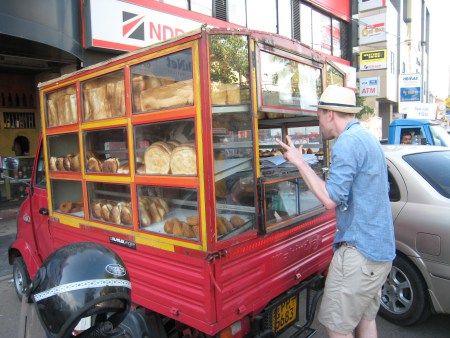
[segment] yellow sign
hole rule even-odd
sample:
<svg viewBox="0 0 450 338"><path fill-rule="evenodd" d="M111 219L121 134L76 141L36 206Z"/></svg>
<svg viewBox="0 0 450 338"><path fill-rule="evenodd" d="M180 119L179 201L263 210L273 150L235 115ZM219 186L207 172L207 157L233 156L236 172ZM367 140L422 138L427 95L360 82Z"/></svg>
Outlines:
<svg viewBox="0 0 450 338"><path fill-rule="evenodd" d="M446 97L448 98L445 100L446 107L450 109L450 97Z"/></svg>
<svg viewBox="0 0 450 338"><path fill-rule="evenodd" d="M360 70L362 71L387 68L387 49L383 49L381 50L377 50L361 52L360 55L359 59L360 63Z"/></svg>

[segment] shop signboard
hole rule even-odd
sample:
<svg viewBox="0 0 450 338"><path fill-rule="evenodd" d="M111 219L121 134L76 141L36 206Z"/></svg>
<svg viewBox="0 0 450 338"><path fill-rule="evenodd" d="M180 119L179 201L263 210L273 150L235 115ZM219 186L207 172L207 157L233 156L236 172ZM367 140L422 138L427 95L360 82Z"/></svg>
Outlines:
<svg viewBox="0 0 450 338"><path fill-rule="evenodd" d="M387 68L387 49L382 49L380 50L365 51L360 53L360 71L374 70L379 69L383 69Z"/></svg>
<svg viewBox="0 0 450 338"><path fill-rule="evenodd" d="M433 103L408 102L407 102L399 103L399 113L408 118L433 120L436 119L436 115L437 105Z"/></svg>
<svg viewBox="0 0 450 338"><path fill-rule="evenodd" d="M379 94L379 85L380 81L379 77L368 77L364 78L360 78L360 82L359 95L362 96L378 96Z"/></svg>
<svg viewBox="0 0 450 338"><path fill-rule="evenodd" d="M386 0L359 0L358 3L358 8L360 12L363 11L374 9L387 6L386 5Z"/></svg>
<svg viewBox="0 0 450 338"><path fill-rule="evenodd" d="M377 14L370 16L360 18L359 29L359 41L360 45L370 44L372 43L381 42L386 40L386 13L380 13L382 14Z"/></svg>
<svg viewBox="0 0 450 338"><path fill-rule="evenodd" d="M400 99L400 102L421 102L421 78L420 74L401 74L399 77Z"/></svg>

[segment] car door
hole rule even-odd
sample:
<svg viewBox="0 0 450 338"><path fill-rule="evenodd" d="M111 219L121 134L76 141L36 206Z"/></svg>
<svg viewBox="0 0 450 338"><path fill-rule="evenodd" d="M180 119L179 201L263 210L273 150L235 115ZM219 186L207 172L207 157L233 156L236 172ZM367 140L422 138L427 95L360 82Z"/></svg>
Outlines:
<svg viewBox="0 0 450 338"><path fill-rule="evenodd" d="M34 175L32 179L31 211L35 237L36 241L36 246L41 259L44 260L53 250L53 244L49 222L47 193L45 168L43 146L42 141L40 141L38 157L35 161L35 166Z"/></svg>
<svg viewBox="0 0 450 338"><path fill-rule="evenodd" d="M389 197L391 204L392 214L394 222L407 202L407 192L406 185L400 173L393 163L387 158L388 171L389 191Z"/></svg>

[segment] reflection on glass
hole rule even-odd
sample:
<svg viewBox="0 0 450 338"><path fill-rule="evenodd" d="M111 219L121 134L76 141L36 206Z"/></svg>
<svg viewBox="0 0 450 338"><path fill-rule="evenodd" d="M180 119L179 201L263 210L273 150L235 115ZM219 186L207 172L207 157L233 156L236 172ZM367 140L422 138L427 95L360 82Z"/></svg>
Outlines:
<svg viewBox="0 0 450 338"><path fill-rule="evenodd" d="M76 91L75 84L66 88L55 91L51 93L47 94L46 104L47 122L47 127L52 127L77 123L78 120L77 115L77 106Z"/></svg>
<svg viewBox="0 0 450 338"><path fill-rule="evenodd" d="M249 73L248 50L248 40L246 36L232 35L210 35L209 40L210 45L211 85L212 105L237 105L250 102L249 89Z"/></svg>
<svg viewBox="0 0 450 338"><path fill-rule="evenodd" d="M332 40L333 52L332 54L337 57L342 57L341 42L341 21L334 18L332 18Z"/></svg>
<svg viewBox="0 0 450 338"><path fill-rule="evenodd" d="M317 154L322 149L323 145L319 126L308 126L306 127L300 127L288 128L288 134L296 146L303 145L303 150L305 154Z"/></svg>
<svg viewBox="0 0 450 338"><path fill-rule="evenodd" d="M54 212L59 212L73 215L79 217L84 217L83 197L82 190L81 182L77 181L57 180L51 180L52 202Z"/></svg>
<svg viewBox="0 0 450 338"><path fill-rule="evenodd" d="M230 113L213 113L213 132L215 179L215 186L217 217L217 229L218 239L226 239L253 228L255 223L255 183L253 177L253 149L252 124L250 112L240 113Z"/></svg>
<svg viewBox="0 0 450 338"><path fill-rule="evenodd" d="M260 54L261 58L262 96L263 106L281 106L295 109L314 110L318 109L312 105L317 105L319 96L322 91L321 73L320 69L285 58L262 51Z"/></svg>
<svg viewBox="0 0 450 338"><path fill-rule="evenodd" d="M265 217L266 225L282 222L283 221L295 217L319 207L322 205L312 192L308 190L307 186L299 179L293 179L265 185Z"/></svg>
<svg viewBox="0 0 450 338"><path fill-rule="evenodd" d="M168 122L163 122L136 126L134 127L136 166L136 173L144 175L178 175L197 176L197 160L195 142L195 127L193 119Z"/></svg>
<svg viewBox="0 0 450 338"><path fill-rule="evenodd" d="M81 172L81 166L79 150L79 145L78 134L74 133L69 133L58 135L48 136L49 160L49 167L50 171L68 171Z"/></svg>
<svg viewBox="0 0 450 338"><path fill-rule="evenodd" d="M198 199L196 189L178 188L173 188L145 186L138 186L139 222L141 230L191 239L200 239L200 225L198 211Z"/></svg>
<svg viewBox="0 0 450 338"><path fill-rule="evenodd" d="M132 79L132 88L133 112L138 113L163 109L193 105L194 100L193 96L192 49L188 49L160 57L131 67Z"/></svg>
<svg viewBox="0 0 450 338"><path fill-rule="evenodd" d="M124 174L129 175L128 151L127 140L127 129L123 127L121 128L117 128L105 130L99 130L84 132L85 158L85 172L90 173Z"/></svg>
<svg viewBox="0 0 450 338"><path fill-rule="evenodd" d="M344 86L344 75L341 73L334 67L328 64L327 67L327 71L326 76L327 86L329 85L333 85Z"/></svg>
<svg viewBox="0 0 450 338"><path fill-rule="evenodd" d="M123 184L114 184L106 183L88 182L87 184L89 200L90 219L130 227L132 227L132 211L130 191L130 186Z"/></svg>
<svg viewBox="0 0 450 338"><path fill-rule="evenodd" d="M84 121L99 120L116 117L125 116L125 95L123 71L118 71L113 73L87 81L82 84Z"/></svg>

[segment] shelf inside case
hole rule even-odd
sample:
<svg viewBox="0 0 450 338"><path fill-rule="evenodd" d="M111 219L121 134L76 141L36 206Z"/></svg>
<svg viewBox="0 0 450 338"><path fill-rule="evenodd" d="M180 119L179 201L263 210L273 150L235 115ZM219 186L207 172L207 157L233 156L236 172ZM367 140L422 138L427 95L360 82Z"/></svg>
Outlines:
<svg viewBox="0 0 450 338"><path fill-rule="evenodd" d="M52 179L50 183L52 195L52 201L53 211L79 217L84 217L84 208L83 199L82 186L80 181L60 180Z"/></svg>

